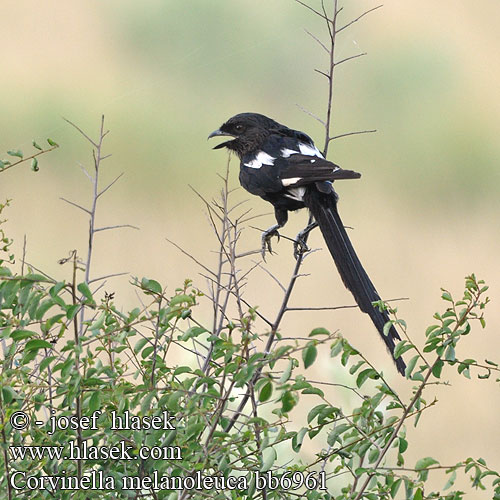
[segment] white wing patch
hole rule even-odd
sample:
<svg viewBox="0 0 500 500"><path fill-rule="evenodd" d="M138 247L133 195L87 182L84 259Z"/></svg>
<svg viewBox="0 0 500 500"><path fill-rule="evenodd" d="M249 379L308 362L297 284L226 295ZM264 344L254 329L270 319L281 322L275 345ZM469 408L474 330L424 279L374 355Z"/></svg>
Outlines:
<svg viewBox="0 0 500 500"><path fill-rule="evenodd" d="M309 156L314 156L318 157L323 158L323 156L320 151L316 147L316 146L303 143L298 143L299 151L286 148L281 149L281 154L283 158L287 158L294 154L301 154Z"/></svg>
<svg viewBox="0 0 500 500"><path fill-rule="evenodd" d="M304 155L313 156L317 156L321 158L323 158L323 156L319 150L314 145L310 145L302 143L299 143L299 145L300 153Z"/></svg>
<svg viewBox="0 0 500 500"><path fill-rule="evenodd" d="M250 168L260 169L263 165L273 165L276 158L273 157L266 153L262 151L257 154L256 158L249 162L244 164L246 166Z"/></svg>
<svg viewBox="0 0 500 500"><path fill-rule="evenodd" d="M282 179L282 183L284 187L286 187L295 184L301 180L303 178L299 177L296 177L292 178L288 178Z"/></svg>
<svg viewBox="0 0 500 500"><path fill-rule="evenodd" d="M294 154L298 154L299 152L300 151L292 150L287 148L283 148L281 151L281 155L283 158L287 158Z"/></svg>
<svg viewBox="0 0 500 500"><path fill-rule="evenodd" d="M295 187L297 188L292 188L288 189L286 193L284 193L284 196L298 201L302 201L305 193L306 189L305 187Z"/></svg>

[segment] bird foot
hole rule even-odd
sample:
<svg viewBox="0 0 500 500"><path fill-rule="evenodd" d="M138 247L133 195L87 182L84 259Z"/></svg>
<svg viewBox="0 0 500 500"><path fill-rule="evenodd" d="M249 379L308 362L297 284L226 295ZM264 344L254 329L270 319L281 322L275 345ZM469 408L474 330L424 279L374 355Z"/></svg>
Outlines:
<svg viewBox="0 0 500 500"><path fill-rule="evenodd" d="M300 256L310 251L310 249L302 237L300 233L294 241L294 256L297 261Z"/></svg>
<svg viewBox="0 0 500 500"><path fill-rule="evenodd" d="M282 226L276 225L270 228L262 233L262 249L261 251L263 260L265 260L266 249L271 255L272 253L271 240L273 236L278 237L278 243L280 239L280 235L278 229Z"/></svg>
<svg viewBox="0 0 500 500"><path fill-rule="evenodd" d="M306 237L314 228L318 226L317 222L314 221L308 225L305 229L298 233L294 241L294 256L296 260L301 256L306 253L311 251L306 242Z"/></svg>

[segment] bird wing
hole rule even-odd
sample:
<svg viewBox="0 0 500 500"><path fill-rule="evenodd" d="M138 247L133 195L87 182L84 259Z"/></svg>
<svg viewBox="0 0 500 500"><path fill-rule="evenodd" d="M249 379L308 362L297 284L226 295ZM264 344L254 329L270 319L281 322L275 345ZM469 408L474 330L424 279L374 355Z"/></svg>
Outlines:
<svg viewBox="0 0 500 500"><path fill-rule="evenodd" d="M295 153L286 158L282 157L276 160L274 165L278 168L280 178L284 187L293 186L295 187L304 186L317 182L331 181L343 179L356 179L361 177L360 173L350 170L346 170L331 162L318 156L314 156Z"/></svg>

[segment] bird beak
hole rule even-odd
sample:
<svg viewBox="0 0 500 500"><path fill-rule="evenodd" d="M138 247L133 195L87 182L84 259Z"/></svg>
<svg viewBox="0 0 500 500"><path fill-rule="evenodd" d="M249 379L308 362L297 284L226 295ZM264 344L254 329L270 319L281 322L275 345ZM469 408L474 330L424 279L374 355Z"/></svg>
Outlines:
<svg viewBox="0 0 500 500"><path fill-rule="evenodd" d="M214 131L208 136L207 140L214 137L220 136L224 136L235 137L234 135L224 132L219 129ZM228 144L232 142L233 141L227 141L217 145L212 149L219 149L225 147L227 147Z"/></svg>
<svg viewBox="0 0 500 500"><path fill-rule="evenodd" d="M219 136L227 136L234 137L232 134L226 133L222 131L219 129L218 129L214 131L208 136L207 140L214 137Z"/></svg>

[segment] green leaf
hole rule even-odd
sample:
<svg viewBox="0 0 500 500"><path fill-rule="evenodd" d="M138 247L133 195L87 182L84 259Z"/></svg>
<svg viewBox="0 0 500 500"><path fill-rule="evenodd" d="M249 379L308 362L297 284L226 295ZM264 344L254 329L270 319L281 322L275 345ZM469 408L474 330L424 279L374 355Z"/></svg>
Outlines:
<svg viewBox="0 0 500 500"><path fill-rule="evenodd" d="M391 496L393 499L395 498L400 487L402 483L402 478L400 478L393 482L393 483L391 486L390 492Z"/></svg>
<svg viewBox="0 0 500 500"><path fill-rule="evenodd" d="M138 340L134 347L134 352L135 354L139 353L148 342L148 339L146 338L142 338Z"/></svg>
<svg viewBox="0 0 500 500"><path fill-rule="evenodd" d="M105 312L102 312L100 316L89 326L89 330L93 331L94 330L99 330L103 327L106 316Z"/></svg>
<svg viewBox="0 0 500 500"><path fill-rule="evenodd" d="M316 417L326 408L328 407L328 405L323 403L316 406L310 410L307 419L308 424L310 424L314 419Z"/></svg>
<svg viewBox="0 0 500 500"><path fill-rule="evenodd" d="M55 147L59 147L59 144L58 144L54 141L52 139L48 138L47 141L49 145Z"/></svg>
<svg viewBox="0 0 500 500"><path fill-rule="evenodd" d="M294 452L298 453L302 445L303 440L308 431L308 428L304 427L302 427L300 431L293 436L292 441L292 448Z"/></svg>
<svg viewBox="0 0 500 500"><path fill-rule="evenodd" d="M19 396L15 390L8 386L4 386L3 388L2 386L2 396L3 402L7 404L11 403L14 399L18 399L20 397Z"/></svg>
<svg viewBox="0 0 500 500"><path fill-rule="evenodd" d="M334 446L334 445L337 440L341 442L339 438L341 434L345 432L349 429L350 429L350 424L339 424L330 432L327 438L327 442L329 446Z"/></svg>
<svg viewBox="0 0 500 500"><path fill-rule="evenodd" d="M302 356L304 364L304 367L307 368L313 364L316 359L317 355L317 349L315 345L313 344L309 344L302 352Z"/></svg>
<svg viewBox="0 0 500 500"><path fill-rule="evenodd" d="M312 394L317 395L321 397L324 397L324 392L320 389L316 387L311 387L304 389L302 392L302 394Z"/></svg>
<svg viewBox="0 0 500 500"><path fill-rule="evenodd" d="M423 500L423 493L421 488L419 488L415 493L413 497L413 500Z"/></svg>
<svg viewBox="0 0 500 500"><path fill-rule="evenodd" d="M58 356L48 356L41 361L39 369L40 373L48 367L57 357Z"/></svg>
<svg viewBox="0 0 500 500"><path fill-rule="evenodd" d="M440 378L442 369L444 365L444 363L441 359L437 360L435 364L433 365L432 370L433 375L437 378Z"/></svg>
<svg viewBox="0 0 500 500"><path fill-rule="evenodd" d="M337 356L342 350L343 346L343 342L341 338L337 338L333 343L331 347L330 356L332 358Z"/></svg>
<svg viewBox="0 0 500 500"><path fill-rule="evenodd" d="M398 442L399 453L404 453L408 447L408 441L405 439L401 437L399 437L399 444Z"/></svg>
<svg viewBox="0 0 500 500"><path fill-rule="evenodd" d="M32 337L37 335L36 332L31 331L27 330L16 330L10 334L10 337L15 341L17 341Z"/></svg>
<svg viewBox="0 0 500 500"><path fill-rule="evenodd" d="M18 150L11 150L7 151L7 154L14 157L18 157L22 159L23 159L23 155L22 151Z"/></svg>
<svg viewBox="0 0 500 500"><path fill-rule="evenodd" d="M177 376L186 373L190 373L192 372L192 368L188 366L181 366L179 367L178 367L174 370L174 374L172 375Z"/></svg>
<svg viewBox="0 0 500 500"><path fill-rule="evenodd" d="M443 486L443 490L449 489L454 484L457 475L456 470L453 470L444 487Z"/></svg>
<svg viewBox="0 0 500 500"><path fill-rule="evenodd" d="M293 367L294 363L293 359L290 359L282 375L279 380L279 383L282 384L289 380Z"/></svg>
<svg viewBox="0 0 500 500"><path fill-rule="evenodd" d="M74 318L80 307L80 304L73 304L66 307L66 317L70 320L72 320Z"/></svg>
<svg viewBox="0 0 500 500"><path fill-rule="evenodd" d="M379 450L376 448L371 448L371 449L368 455L368 462L371 464L375 462L378 458L380 454Z"/></svg>
<svg viewBox="0 0 500 500"><path fill-rule="evenodd" d="M194 304L194 299L193 297L189 295L181 294L182 295L177 295L173 297L170 301L170 305L171 307L175 306L179 304L187 303L190 304Z"/></svg>
<svg viewBox="0 0 500 500"><path fill-rule="evenodd" d="M198 437L198 434L205 429L206 425L202 422L203 423L197 423L189 425L186 430L186 440L189 441L190 439Z"/></svg>
<svg viewBox="0 0 500 500"><path fill-rule="evenodd" d="M414 348L413 344L409 343L405 340L401 340L396 346L394 350L394 358L397 359L401 356L407 351L413 348Z"/></svg>
<svg viewBox="0 0 500 500"><path fill-rule="evenodd" d="M88 403L90 412L92 412L92 413L100 408L100 392L99 390L95 390L92 394L90 398Z"/></svg>
<svg viewBox="0 0 500 500"><path fill-rule="evenodd" d="M428 468L432 465L435 465L440 463L432 457L426 457L417 461L416 465L415 466L415 470L420 471Z"/></svg>
<svg viewBox="0 0 500 500"><path fill-rule="evenodd" d="M285 391L281 397L281 401L282 405L281 411L284 413L288 413L297 403L297 399L291 391Z"/></svg>
<svg viewBox="0 0 500 500"><path fill-rule="evenodd" d="M405 377L407 378L410 376L414 369L418 360L420 359L420 355L417 354L408 362L407 367L405 371Z"/></svg>
<svg viewBox="0 0 500 500"><path fill-rule="evenodd" d="M40 303L36 310L35 315L34 315L36 320L41 320L46 313L51 307L55 305L55 303L53 299L47 299Z"/></svg>
<svg viewBox="0 0 500 500"><path fill-rule="evenodd" d="M193 326L195 327L190 327L181 337L181 341L185 341L191 338L194 338L208 331L205 328L197 326Z"/></svg>
<svg viewBox="0 0 500 500"><path fill-rule="evenodd" d="M320 327L314 329L309 333L309 337L311 337L321 335L330 335L330 333L327 329Z"/></svg>
<svg viewBox="0 0 500 500"><path fill-rule="evenodd" d="M260 402L264 402L270 399L271 396L273 391L273 387L272 383L269 379L264 385L260 391L259 396L259 400Z"/></svg>
<svg viewBox="0 0 500 500"><path fill-rule="evenodd" d="M273 465L277 458L277 453L275 449L271 446L272 447L265 448L262 453L262 465L260 470L261 472L265 472L269 470Z"/></svg>
<svg viewBox="0 0 500 500"><path fill-rule="evenodd" d="M35 140L33 140L32 145L37 149L41 151L43 150L41 146L39 146Z"/></svg>
<svg viewBox="0 0 500 500"><path fill-rule="evenodd" d="M142 278L141 283L141 285L142 289L156 294L161 294L162 292L162 288L160 284L160 283L155 280L144 278Z"/></svg>
<svg viewBox="0 0 500 500"><path fill-rule="evenodd" d="M90 304L95 305L95 302L93 298L92 293L87 283L83 282L79 284L78 284L77 288L80 293L87 299L87 303Z"/></svg>
<svg viewBox="0 0 500 500"><path fill-rule="evenodd" d="M393 321L389 321L385 323L383 327L383 332L384 336L388 336L390 330L393 325Z"/></svg>
<svg viewBox="0 0 500 500"><path fill-rule="evenodd" d="M378 379L379 377L378 373L373 369L371 367L360 372L357 378L356 383L357 387L360 388L368 378L374 379Z"/></svg>
<svg viewBox="0 0 500 500"><path fill-rule="evenodd" d="M38 164L38 160L37 158L33 158L31 162L31 170L35 172L38 172L39 170Z"/></svg>
<svg viewBox="0 0 500 500"><path fill-rule="evenodd" d="M25 351L29 351L36 350L43 348L52 348L52 344L44 340L40 339L34 339L27 342L25 347Z"/></svg>

